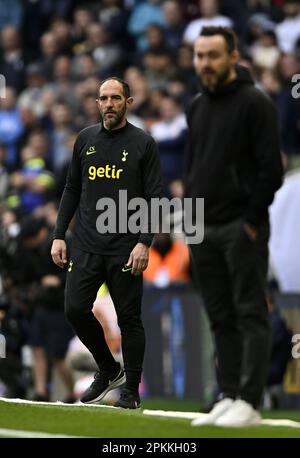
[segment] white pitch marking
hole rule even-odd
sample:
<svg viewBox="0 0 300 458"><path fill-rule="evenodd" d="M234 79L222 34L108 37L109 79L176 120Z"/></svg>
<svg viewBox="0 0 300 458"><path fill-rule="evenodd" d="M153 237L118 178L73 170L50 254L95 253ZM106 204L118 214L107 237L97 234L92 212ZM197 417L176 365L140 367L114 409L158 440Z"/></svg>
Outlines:
<svg viewBox="0 0 300 458"><path fill-rule="evenodd" d="M177 412L173 411L153 410L149 410L145 409L142 414L153 416L159 416L166 417L179 418L191 420L197 418L205 417L207 414L200 413L194 412ZM262 419L260 425L275 426L279 426L295 428L300 428L300 422L295 421L287 419Z"/></svg>
<svg viewBox="0 0 300 458"><path fill-rule="evenodd" d="M47 402L35 401L27 400L16 398L4 398L0 397L0 401L2 401L8 403L20 404L37 405L53 406L74 407L94 407L101 408L116 409L116 407L108 405L100 404L86 404L82 403L79 401L73 404L61 402L62 401L51 402Z"/></svg>
<svg viewBox="0 0 300 458"><path fill-rule="evenodd" d="M21 438L79 438L83 438L83 436L77 436L61 434L48 433L44 432L32 431L19 430L11 429L0 428L0 436L10 437Z"/></svg>
<svg viewBox="0 0 300 458"><path fill-rule="evenodd" d="M142 412L146 415L157 416L161 416L177 418L190 419L190 420L206 416L208 414L204 414L195 412L183 412L173 411L153 410L146 409Z"/></svg>

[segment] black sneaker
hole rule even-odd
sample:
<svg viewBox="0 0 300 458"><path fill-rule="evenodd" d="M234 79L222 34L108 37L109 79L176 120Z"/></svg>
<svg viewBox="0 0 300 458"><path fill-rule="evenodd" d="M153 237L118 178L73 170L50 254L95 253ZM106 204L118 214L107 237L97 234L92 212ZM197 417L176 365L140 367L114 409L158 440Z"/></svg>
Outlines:
<svg viewBox="0 0 300 458"><path fill-rule="evenodd" d="M97 371L94 377L94 381L89 388L85 391L80 399L82 403L93 403L101 401L108 392L124 384L126 380L124 372L120 366L119 372L115 374L110 376L109 373L102 371L104 372Z"/></svg>
<svg viewBox="0 0 300 458"><path fill-rule="evenodd" d="M120 399L113 406L118 407L126 409L136 409L140 407L140 398L138 394L133 392L132 392L126 388L124 388L120 396Z"/></svg>

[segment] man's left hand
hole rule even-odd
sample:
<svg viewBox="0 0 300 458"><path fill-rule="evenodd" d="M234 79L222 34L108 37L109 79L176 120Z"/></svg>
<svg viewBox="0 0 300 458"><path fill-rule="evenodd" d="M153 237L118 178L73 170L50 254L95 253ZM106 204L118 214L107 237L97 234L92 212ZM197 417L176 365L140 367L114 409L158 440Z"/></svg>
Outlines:
<svg viewBox="0 0 300 458"><path fill-rule="evenodd" d="M141 274L147 267L149 258L149 247L146 245L142 243L137 243L136 245L130 254L129 258L126 265L128 267L132 267L131 273L136 276Z"/></svg>

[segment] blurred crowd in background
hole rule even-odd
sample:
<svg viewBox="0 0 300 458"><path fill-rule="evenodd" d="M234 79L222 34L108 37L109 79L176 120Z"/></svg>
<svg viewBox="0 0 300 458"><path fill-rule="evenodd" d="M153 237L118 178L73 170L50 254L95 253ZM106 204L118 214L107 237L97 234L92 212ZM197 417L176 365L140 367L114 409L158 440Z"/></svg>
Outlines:
<svg viewBox="0 0 300 458"><path fill-rule="evenodd" d="M127 120L150 133L158 143L164 182L164 192L167 197L181 197L184 148L187 134L186 111L192 98L199 89L193 66L193 42L205 25L231 26L237 32L242 64L249 68L257 85L273 99L277 107L280 122L282 152L287 170L300 167L300 100L292 96L292 76L300 73L300 0L98 0L81 2L74 0L0 0L0 73L6 78L6 94L0 101L0 329L7 337L7 352L11 356L0 364L0 395L26 397L32 375L31 370L24 376L24 344L32 348L34 389L32 395L39 399L48 399L47 374L49 360L57 369L67 387L67 399L74 399L72 379L64 360L72 331L63 321L63 296L64 274L52 262L49 256L52 232L55 222L58 202L62 193L76 135L82 128L101 121L95 101L98 95L99 81L111 75L121 76L129 83L134 101ZM172 282L190 282L188 251L184 244L169 237L158 237L152 249L153 255L145 280L166 288ZM61 334L55 334L60 325ZM48 332L52 338L45 339Z"/></svg>

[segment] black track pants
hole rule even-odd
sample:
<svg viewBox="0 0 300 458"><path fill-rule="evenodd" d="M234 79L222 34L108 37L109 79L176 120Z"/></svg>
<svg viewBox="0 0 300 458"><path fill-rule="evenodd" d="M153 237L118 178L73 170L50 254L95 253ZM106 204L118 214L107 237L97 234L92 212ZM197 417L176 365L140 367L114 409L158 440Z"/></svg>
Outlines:
<svg viewBox="0 0 300 458"><path fill-rule="evenodd" d="M142 370L145 344L145 337L143 325L141 319L141 306L143 282L142 276L133 276L130 270L123 272L122 270L129 256L115 256L103 255L88 253L73 247L71 258L71 267L69 267L67 276L65 310L66 316L80 339L93 355L100 369L107 371L114 371L116 364L106 343L101 325L91 311L99 288L102 283L106 282L115 307L122 338L122 351L127 381L139 381Z"/></svg>

